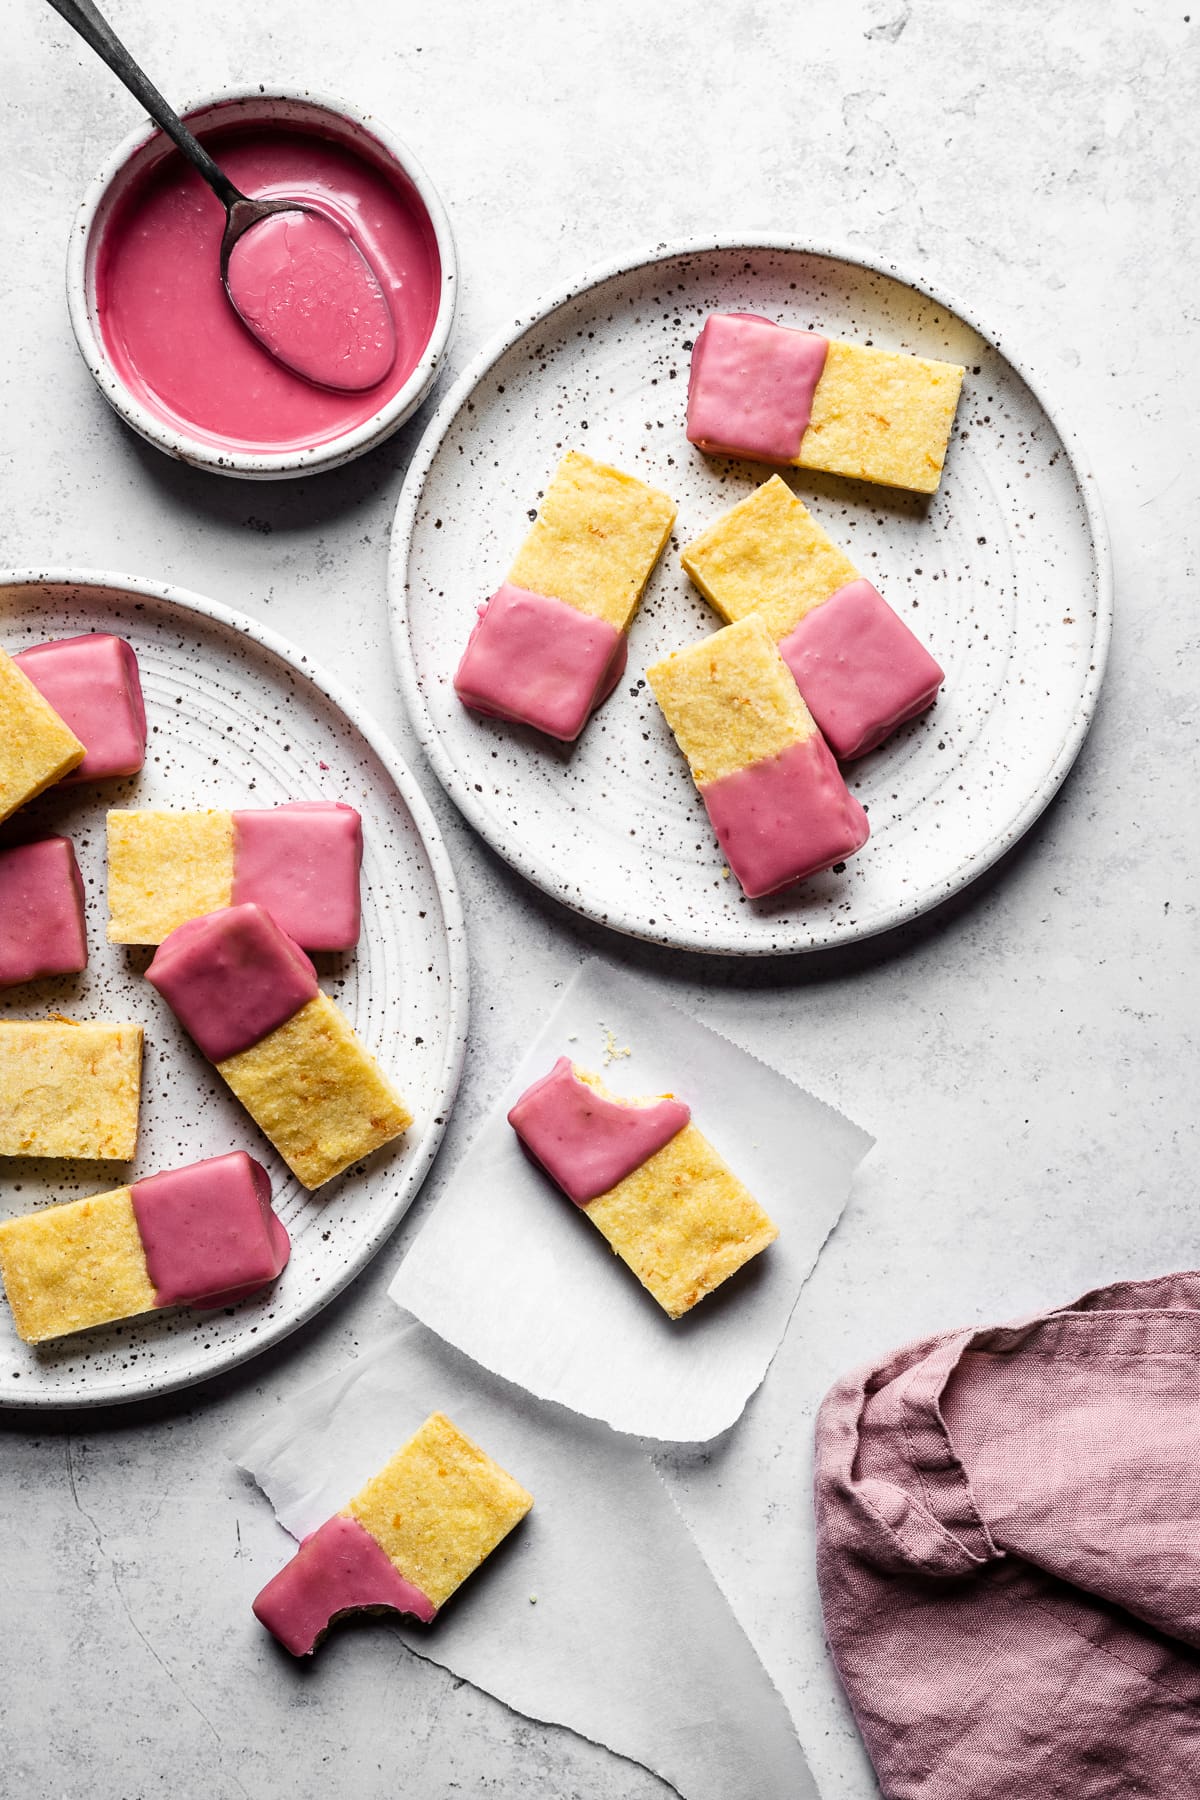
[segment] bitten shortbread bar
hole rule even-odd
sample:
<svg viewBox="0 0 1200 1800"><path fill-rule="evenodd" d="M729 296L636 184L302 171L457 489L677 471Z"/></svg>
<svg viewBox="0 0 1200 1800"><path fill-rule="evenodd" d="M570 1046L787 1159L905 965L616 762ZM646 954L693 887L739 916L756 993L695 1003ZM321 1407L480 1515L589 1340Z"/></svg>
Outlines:
<svg viewBox="0 0 1200 1800"><path fill-rule="evenodd" d="M143 1032L140 1024L99 1024L59 1019L44 1021L0 1021L0 1155L130 1160L135 1152L138 1126Z"/></svg>
<svg viewBox="0 0 1200 1800"><path fill-rule="evenodd" d="M705 451L800 466L929 494L938 488L965 369L960 365L828 339L817 333L792 329L748 313L715 313L708 316L693 348L687 407L687 437Z"/></svg>
<svg viewBox="0 0 1200 1800"><path fill-rule="evenodd" d="M81 972L88 961L82 880L71 841L64 837L52 837L0 850L0 988L44 977Z"/></svg>
<svg viewBox="0 0 1200 1800"><path fill-rule="evenodd" d="M675 506L667 495L616 469L572 450L565 456L547 490L537 517L504 583L481 609L453 683L462 702L478 712L526 724L566 742L576 739L593 710L612 692L624 669L627 655L626 633L675 518Z"/></svg>
<svg viewBox="0 0 1200 1800"><path fill-rule="evenodd" d="M730 867L749 897L760 897L837 863L861 849L870 834L865 812L849 791L760 614L756 612L647 669L647 678L688 763Z"/></svg>
<svg viewBox="0 0 1200 1800"><path fill-rule="evenodd" d="M413 1118L334 1002L319 990L313 966L300 948L262 907L248 902L184 923L163 940L146 975L305 1187L315 1188L407 1129Z"/></svg>
<svg viewBox="0 0 1200 1800"><path fill-rule="evenodd" d="M0 1271L19 1335L25 1342L40 1342L156 1309L184 1304L228 1306L276 1279L291 1253L287 1232L272 1210L270 1184L264 1168L244 1152L233 1152L139 1181L132 1185L0 1223Z"/></svg>
<svg viewBox="0 0 1200 1800"><path fill-rule="evenodd" d="M691 1121L689 1107L669 1095L653 1101L625 1100L610 1093L596 1075L581 1071L561 1056L549 1073L526 1090L507 1115L525 1148L600 1231L616 1252L669 1315L677 1319L776 1239L778 1229Z"/></svg>
<svg viewBox="0 0 1200 1800"><path fill-rule="evenodd" d="M777 474L717 520L680 554L684 568L705 597L729 623L756 612L764 621L826 741L836 757L843 761L867 753L901 724L931 706L944 678L942 669L869 581L864 579Z"/></svg>
<svg viewBox="0 0 1200 1800"><path fill-rule="evenodd" d="M310 1654L335 1618L356 1609L388 1609L412 1614L426 1623L532 1508L534 1498L443 1415L435 1412L349 1503L308 1538L285 1568L262 1590L252 1605L256 1617L295 1656Z"/></svg>
<svg viewBox="0 0 1200 1800"><path fill-rule="evenodd" d="M11 656L0 649L0 822L82 763L86 749Z"/></svg>
<svg viewBox="0 0 1200 1800"><path fill-rule="evenodd" d="M176 812L113 810L107 819L109 941L124 944L159 944L180 924L231 905L253 902L266 908L283 930L307 951L347 950L357 944L360 928L359 878L363 847L361 817L352 806L329 802L294 802L272 808Z"/></svg>

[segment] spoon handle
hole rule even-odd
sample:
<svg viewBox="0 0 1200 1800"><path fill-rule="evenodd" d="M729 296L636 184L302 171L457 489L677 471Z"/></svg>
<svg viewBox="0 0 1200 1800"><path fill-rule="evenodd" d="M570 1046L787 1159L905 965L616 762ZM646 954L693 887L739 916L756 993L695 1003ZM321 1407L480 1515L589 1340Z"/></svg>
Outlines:
<svg viewBox="0 0 1200 1800"><path fill-rule="evenodd" d="M192 163L227 209L243 196L181 120L130 54L92 0L48 0L48 2L102 59L134 95L153 119Z"/></svg>

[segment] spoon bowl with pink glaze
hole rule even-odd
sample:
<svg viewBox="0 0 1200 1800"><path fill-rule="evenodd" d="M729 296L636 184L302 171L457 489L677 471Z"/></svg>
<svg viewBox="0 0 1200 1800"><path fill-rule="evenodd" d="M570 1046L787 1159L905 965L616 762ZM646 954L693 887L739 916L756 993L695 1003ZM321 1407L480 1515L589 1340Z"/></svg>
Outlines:
<svg viewBox="0 0 1200 1800"><path fill-rule="evenodd" d="M250 332L276 361L318 386L351 393L373 388L386 377L398 354L395 324L382 284L362 250L340 222L311 205L285 198L257 199L243 194L176 114L117 37L92 0L48 0L51 5L105 61L199 173L226 210L226 222L219 251L221 280L231 304Z"/></svg>

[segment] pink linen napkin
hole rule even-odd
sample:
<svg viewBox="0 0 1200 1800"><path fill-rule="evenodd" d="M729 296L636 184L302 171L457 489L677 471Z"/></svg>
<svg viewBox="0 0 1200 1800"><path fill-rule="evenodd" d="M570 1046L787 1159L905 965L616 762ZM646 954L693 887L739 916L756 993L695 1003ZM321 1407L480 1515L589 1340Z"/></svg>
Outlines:
<svg viewBox="0 0 1200 1800"><path fill-rule="evenodd" d="M839 1381L824 1403L816 1426L817 1575L830 1646L887 1800L1181 1800L1200 1794L1200 1272L1099 1289L1069 1307L1008 1327L943 1335L908 1347Z"/></svg>

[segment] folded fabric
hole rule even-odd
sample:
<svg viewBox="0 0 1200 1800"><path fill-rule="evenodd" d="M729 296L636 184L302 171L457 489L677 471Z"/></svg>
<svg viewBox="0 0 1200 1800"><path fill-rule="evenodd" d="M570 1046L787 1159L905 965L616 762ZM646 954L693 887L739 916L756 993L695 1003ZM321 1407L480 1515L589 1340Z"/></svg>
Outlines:
<svg viewBox="0 0 1200 1800"><path fill-rule="evenodd" d="M1099 1289L1069 1307L1009 1327L947 1334L908 1347L839 1381L821 1408L815 1435L818 1575L829 1644L887 1800L1111 1800L1195 1794L1200 1784L1200 1272Z"/></svg>

